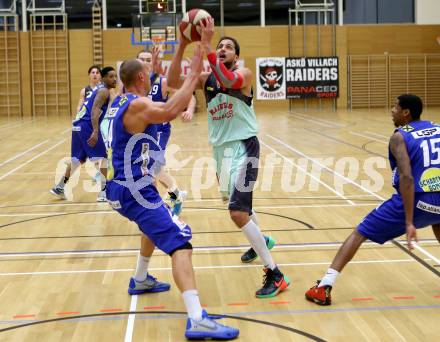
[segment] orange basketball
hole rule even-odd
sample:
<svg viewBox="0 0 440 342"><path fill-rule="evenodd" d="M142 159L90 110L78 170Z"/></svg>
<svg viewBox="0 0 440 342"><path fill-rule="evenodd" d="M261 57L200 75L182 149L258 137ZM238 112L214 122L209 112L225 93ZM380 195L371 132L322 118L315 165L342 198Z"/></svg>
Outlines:
<svg viewBox="0 0 440 342"><path fill-rule="evenodd" d="M200 22L207 19L212 16L206 11L201 9L192 9L185 13L179 26L180 31L183 36L190 41L200 41L201 37L201 29Z"/></svg>

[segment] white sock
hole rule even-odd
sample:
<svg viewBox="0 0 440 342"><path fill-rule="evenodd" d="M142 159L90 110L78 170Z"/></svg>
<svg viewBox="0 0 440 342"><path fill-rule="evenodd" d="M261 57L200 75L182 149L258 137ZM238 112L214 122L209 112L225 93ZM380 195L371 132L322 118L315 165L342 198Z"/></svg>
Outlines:
<svg viewBox="0 0 440 342"><path fill-rule="evenodd" d="M137 263L137 265L134 277L136 281L140 282L145 280L147 275L149 262L150 261L150 257L146 257L142 256L139 252Z"/></svg>
<svg viewBox="0 0 440 342"><path fill-rule="evenodd" d="M188 290L183 292L182 295L187 311L189 318L190 318L195 321L200 321L202 318L202 309L199 298L198 291L194 289L192 290Z"/></svg>
<svg viewBox="0 0 440 342"><path fill-rule="evenodd" d="M329 268L324 276L320 282L318 286L318 287L327 286L325 285L333 286L334 282L335 282L337 277L337 276L341 273L331 268Z"/></svg>
<svg viewBox="0 0 440 342"><path fill-rule="evenodd" d="M258 227L258 222L256 213L253 209L252 211L252 215L251 213L250 218Z"/></svg>
<svg viewBox="0 0 440 342"><path fill-rule="evenodd" d="M259 228L253 221L254 220L250 220L247 224L242 227L242 230L246 236L252 247L257 254L261 259L266 267L272 270L276 268L276 265L273 260L269 250L266 245L265 240Z"/></svg>

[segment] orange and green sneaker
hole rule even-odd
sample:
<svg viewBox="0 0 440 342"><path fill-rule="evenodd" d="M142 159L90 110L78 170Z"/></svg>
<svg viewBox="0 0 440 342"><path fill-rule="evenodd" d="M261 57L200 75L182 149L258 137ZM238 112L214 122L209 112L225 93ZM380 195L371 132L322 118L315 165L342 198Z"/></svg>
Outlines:
<svg viewBox="0 0 440 342"><path fill-rule="evenodd" d="M256 292L256 298L267 298L274 297L287 288L290 284L290 279L287 277L276 267L274 270L267 268L264 269L265 274L263 280L263 287Z"/></svg>

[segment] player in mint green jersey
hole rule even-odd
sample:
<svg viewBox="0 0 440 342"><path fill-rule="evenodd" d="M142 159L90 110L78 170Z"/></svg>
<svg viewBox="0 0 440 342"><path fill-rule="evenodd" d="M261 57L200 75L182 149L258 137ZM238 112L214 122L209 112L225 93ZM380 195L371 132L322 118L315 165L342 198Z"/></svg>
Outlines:
<svg viewBox="0 0 440 342"><path fill-rule="evenodd" d="M259 152L258 127L254 110L252 104L252 73L250 69L237 67L240 50L238 42L233 37L222 37L217 44L215 51L211 49L211 42L214 32L214 23L211 17L202 28L202 35L201 44L205 51L212 70L211 74L207 72L200 74L198 88L204 89L207 107L209 134L209 142L213 148L213 152L217 165L217 174L223 199L229 199L228 207L232 221L243 231L251 245L252 249L246 252L242 257L242 262L250 262L258 255L264 263L265 276L262 288L256 292L256 296L260 298L273 297L288 287L291 282L278 268L272 258L269 247L273 247L273 240L264 237L260 231L255 213L252 208L253 189L258 173ZM180 82L179 78L169 76L181 74L169 68L168 85L172 87L178 87ZM174 57L176 59L182 58L184 48L189 42L182 37L182 41ZM180 63L173 63L174 67L180 67Z"/></svg>

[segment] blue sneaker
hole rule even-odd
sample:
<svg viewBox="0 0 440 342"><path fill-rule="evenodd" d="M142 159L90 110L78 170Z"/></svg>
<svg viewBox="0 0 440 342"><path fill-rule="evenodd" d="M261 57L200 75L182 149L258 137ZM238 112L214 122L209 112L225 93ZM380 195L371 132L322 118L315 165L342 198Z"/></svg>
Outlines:
<svg viewBox="0 0 440 342"><path fill-rule="evenodd" d="M208 339L227 340L235 339L239 335L239 331L238 329L222 325L216 322L215 323L215 319L220 319L220 317L209 316L205 309L202 313L202 320L197 322L189 318L188 317L185 335L186 338L192 340Z"/></svg>
<svg viewBox="0 0 440 342"><path fill-rule="evenodd" d="M130 279L128 290L129 295L136 295L144 293L152 293L168 291L171 288L169 283L160 282L154 277L148 274L145 280L141 282L139 282L132 277Z"/></svg>
<svg viewBox="0 0 440 342"><path fill-rule="evenodd" d="M172 205L173 203L172 210L172 215L174 215L179 216L182 210L183 201L186 199L187 195L187 191L179 191L179 197L175 200L171 200Z"/></svg>

